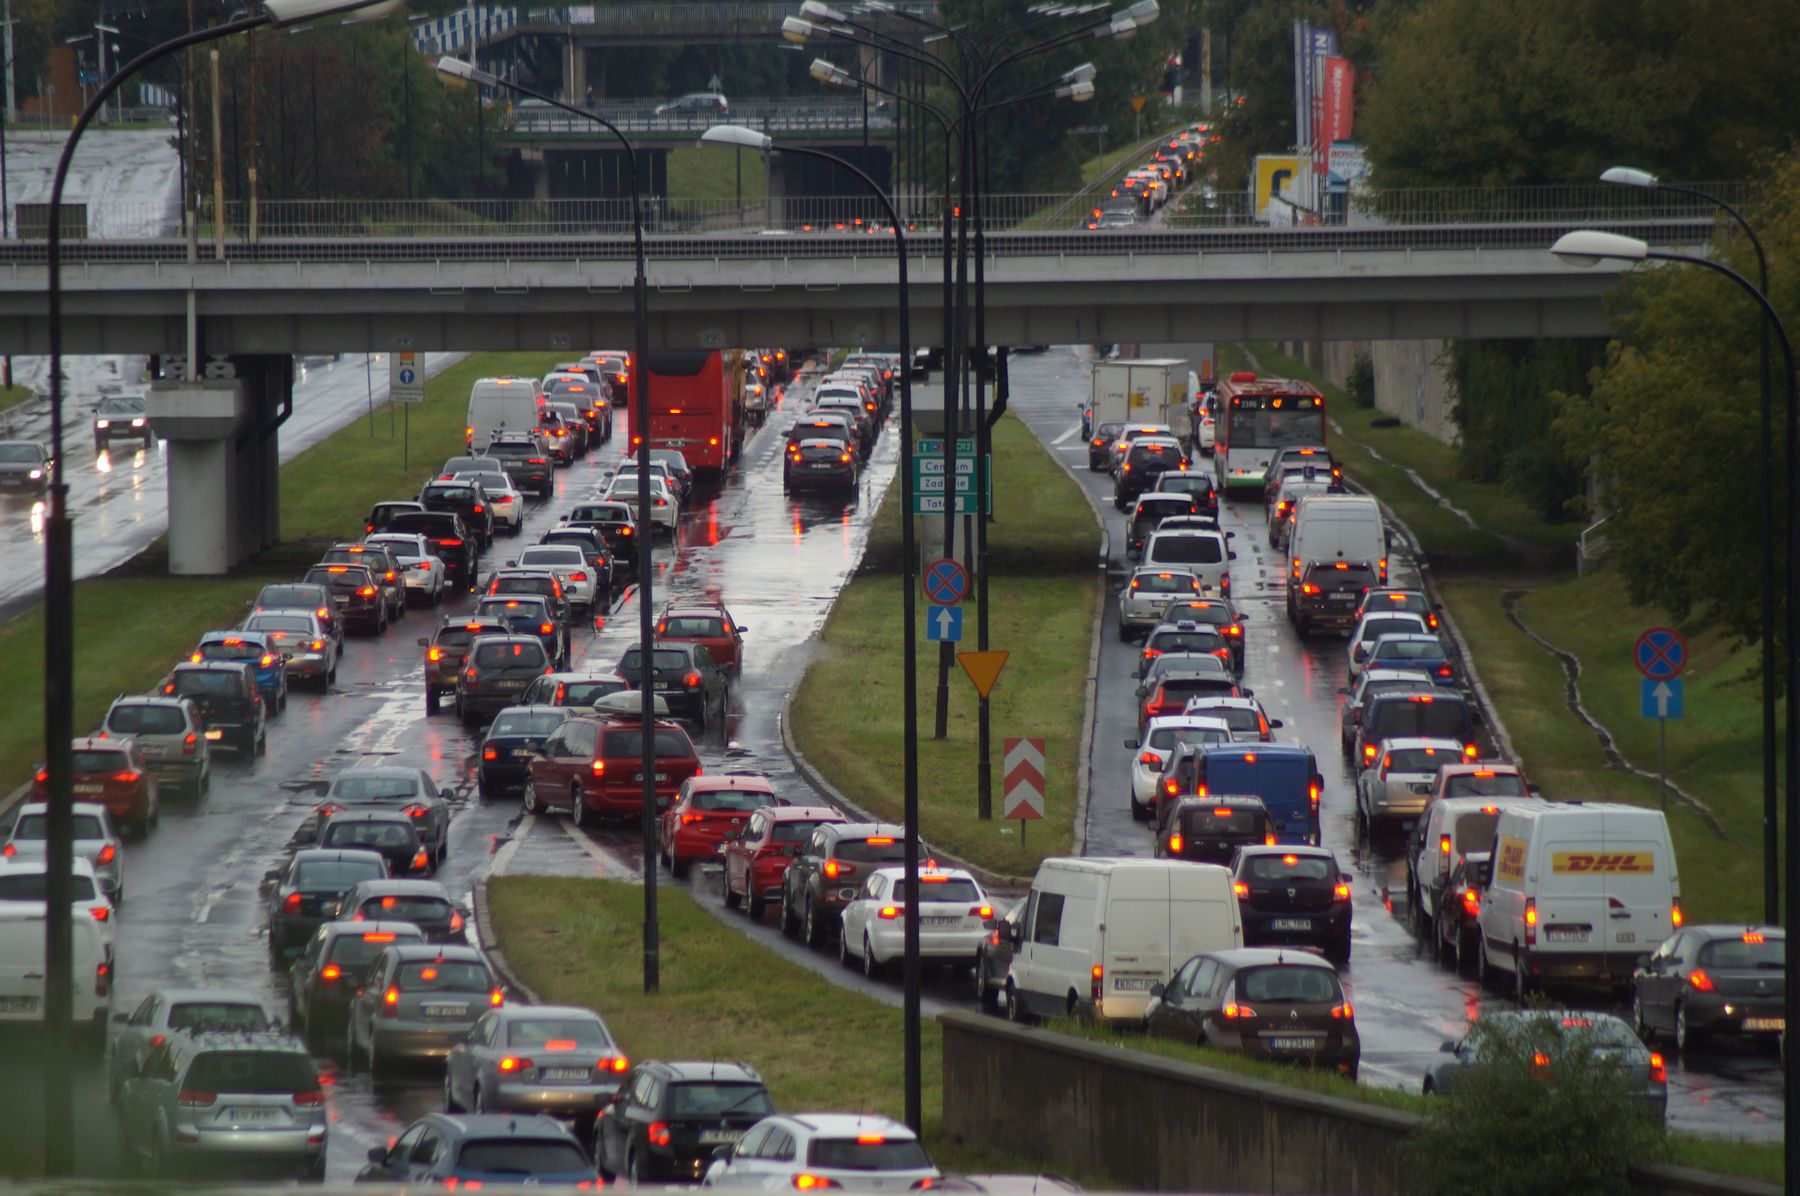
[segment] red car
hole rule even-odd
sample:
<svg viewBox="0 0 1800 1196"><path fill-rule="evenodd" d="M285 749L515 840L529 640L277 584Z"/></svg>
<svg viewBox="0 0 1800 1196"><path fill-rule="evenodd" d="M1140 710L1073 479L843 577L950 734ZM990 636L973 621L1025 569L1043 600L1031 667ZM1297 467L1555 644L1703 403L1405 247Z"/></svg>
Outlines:
<svg viewBox="0 0 1800 1196"><path fill-rule="evenodd" d="M634 718L611 712L600 718L571 718L550 735L529 765L530 776L525 793L525 808L531 812L567 808L577 825L588 825L601 816L640 817L643 809L642 724ZM659 808L673 800L683 782L701 773L701 765L691 738L679 723L664 718L655 722L654 745L657 757L654 790ZM637 701L638 693L630 691L610 696Z"/></svg>
<svg viewBox="0 0 1800 1196"><path fill-rule="evenodd" d="M693 642L705 647L717 665L726 672L737 672L741 668L742 634L747 628L735 621L721 604L706 603L696 604L690 603L666 606L657 622L656 639L663 642Z"/></svg>
<svg viewBox="0 0 1800 1196"><path fill-rule="evenodd" d="M129 738L84 737L73 739L71 747L71 782L75 801L100 803L105 806L114 820L143 836L158 819L159 809L156 784L140 757L137 747ZM46 801L48 794L48 770L40 766L34 775L32 801Z"/></svg>
<svg viewBox="0 0 1800 1196"><path fill-rule="evenodd" d="M787 806L763 808L752 813L745 828L734 838L724 839L723 895L726 906L734 909L742 903L751 918L761 918L769 902L779 900L784 874L803 843L820 824L847 822L845 816L834 808L822 806Z"/></svg>
<svg viewBox="0 0 1800 1196"><path fill-rule="evenodd" d="M760 775L734 773L714 776L692 776L682 784L673 804L660 816L658 842L660 854L677 878L686 876L693 862L717 857L719 844L728 833L737 833L754 810L781 805L771 781Z"/></svg>

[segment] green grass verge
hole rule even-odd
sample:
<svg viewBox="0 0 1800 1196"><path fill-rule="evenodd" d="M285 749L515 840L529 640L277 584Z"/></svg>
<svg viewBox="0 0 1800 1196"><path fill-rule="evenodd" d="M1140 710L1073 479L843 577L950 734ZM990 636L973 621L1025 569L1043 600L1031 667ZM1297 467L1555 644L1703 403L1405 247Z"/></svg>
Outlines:
<svg viewBox="0 0 1800 1196"><path fill-rule="evenodd" d="M0 387L0 411L5 411L36 398L36 392L28 387L14 385L7 387Z"/></svg>
<svg viewBox="0 0 1800 1196"><path fill-rule="evenodd" d="M1022 831L1017 822L977 819L977 698L960 667L951 666L946 740L932 739L937 653L927 646L924 627L930 604L918 602L921 832L929 844L1003 874L1031 875L1040 859L1069 851L1094 610L1101 595L1097 569L1098 532L1084 496L1024 425L1010 416L997 425L994 436L995 520L990 526L990 645L1011 654L990 698L994 811L1000 809L1002 740L1011 736L1046 739L1046 818ZM902 646L895 627L900 611L898 487L890 489L874 524L863 570L842 590L820 635L815 657L793 699L792 726L799 749L845 795L875 813L896 820L902 816L901 767L903 744ZM965 603L965 649L974 648L974 608Z"/></svg>
<svg viewBox="0 0 1800 1196"><path fill-rule="evenodd" d="M763 154L751 152L725 153L717 147L688 146L669 150L667 157L667 196L673 200L735 201L747 204L764 202L766 193L766 169ZM740 188L738 166L741 161L742 172Z"/></svg>
<svg viewBox="0 0 1800 1196"><path fill-rule="evenodd" d="M579 355L570 353L491 353L468 358L426 381L424 403L391 413L384 407L344 428L283 466L281 485L282 541L309 546L351 537L374 502L415 496L421 485L448 457L463 453L469 390L476 378L506 374L538 377L560 362ZM386 369L385 361L372 368Z"/></svg>
<svg viewBox="0 0 1800 1196"><path fill-rule="evenodd" d="M1724 1174L1759 1180L1780 1185L1784 1177L1783 1145L1779 1143L1753 1142L1725 1139L1705 1138L1688 1134L1669 1134L1667 1162L1674 1164Z"/></svg>

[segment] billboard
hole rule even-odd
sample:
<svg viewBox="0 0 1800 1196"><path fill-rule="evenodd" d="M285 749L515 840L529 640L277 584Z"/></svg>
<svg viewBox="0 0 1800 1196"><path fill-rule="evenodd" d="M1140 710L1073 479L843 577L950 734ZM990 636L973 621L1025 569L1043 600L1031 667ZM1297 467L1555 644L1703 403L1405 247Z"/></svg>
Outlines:
<svg viewBox="0 0 1800 1196"><path fill-rule="evenodd" d="M1265 155L1257 155L1254 162L1252 183L1253 199L1253 210L1260 215L1274 199L1282 197L1290 190L1298 169L1298 159L1296 155Z"/></svg>

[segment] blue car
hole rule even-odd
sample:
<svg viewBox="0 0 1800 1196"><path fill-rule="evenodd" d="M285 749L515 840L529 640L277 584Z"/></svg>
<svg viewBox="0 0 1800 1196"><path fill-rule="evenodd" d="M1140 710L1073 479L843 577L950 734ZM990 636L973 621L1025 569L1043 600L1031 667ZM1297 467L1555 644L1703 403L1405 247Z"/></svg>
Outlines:
<svg viewBox="0 0 1800 1196"><path fill-rule="evenodd" d="M288 656L269 632L235 629L204 633L190 658L192 662L219 661L242 662L251 667L258 689L270 711L277 713L285 708L288 691L286 663Z"/></svg>
<svg viewBox="0 0 1800 1196"><path fill-rule="evenodd" d="M564 1185L581 1189L600 1188L593 1167L575 1136L560 1123L542 1114L429 1114L412 1123L391 1145L370 1148L367 1163L356 1178L358 1182L393 1182L436 1187L497 1184Z"/></svg>
<svg viewBox="0 0 1800 1196"><path fill-rule="evenodd" d="M1459 672L1443 643L1437 636L1427 633L1386 634L1377 638L1368 654L1365 667L1411 669L1428 672L1438 687L1457 687L1460 682Z"/></svg>
<svg viewBox="0 0 1800 1196"><path fill-rule="evenodd" d="M1318 845L1320 832L1319 805L1323 779L1311 749L1297 744L1256 743L1206 746L1197 753L1195 781L1199 795L1221 794L1250 795L1259 798L1274 821L1278 844Z"/></svg>

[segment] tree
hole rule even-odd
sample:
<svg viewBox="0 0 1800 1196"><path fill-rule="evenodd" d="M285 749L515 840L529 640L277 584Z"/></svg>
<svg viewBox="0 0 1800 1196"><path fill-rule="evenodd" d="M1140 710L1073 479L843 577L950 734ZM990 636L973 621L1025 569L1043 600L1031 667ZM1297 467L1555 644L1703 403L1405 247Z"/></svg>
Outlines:
<svg viewBox="0 0 1800 1196"><path fill-rule="evenodd" d="M1660 606L1676 619L1716 616L1728 630L1751 642L1759 638L1761 534L1757 482L1762 444L1759 423L1759 313L1749 296L1729 280L1697 266L1643 268L1629 277L1615 299L1617 335L1588 395L1562 396L1555 428L1568 455L1589 464L1603 495L1614 559L1634 601ZM1800 154L1774 162L1763 198L1748 213L1769 251L1773 301L1792 331L1800 322ZM1721 225L1711 255L1755 281L1755 262L1748 244ZM1783 361L1776 351L1773 363L1776 443L1767 448L1782 462ZM1777 500L1776 542L1787 535Z"/></svg>

